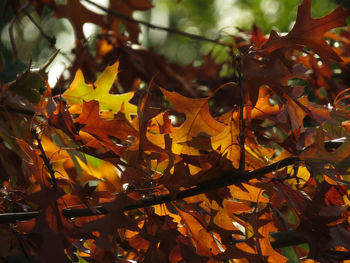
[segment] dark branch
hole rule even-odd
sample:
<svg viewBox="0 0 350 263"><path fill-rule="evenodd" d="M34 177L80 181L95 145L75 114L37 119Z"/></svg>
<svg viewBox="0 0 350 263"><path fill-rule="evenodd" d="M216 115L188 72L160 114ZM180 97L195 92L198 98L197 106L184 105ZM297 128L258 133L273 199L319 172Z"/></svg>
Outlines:
<svg viewBox="0 0 350 263"><path fill-rule="evenodd" d="M152 196L139 200L139 204L135 205L125 206L123 210L126 211L138 208L142 208L154 205L178 200L207 192L223 187L248 181L255 178L259 178L268 173L299 162L298 157L290 157L280 161L253 171L242 174L238 174L232 175L232 171L224 172L221 180L217 180L179 192L174 198L169 195ZM13 223L17 221L27 220L35 217L39 214L38 210L34 212L8 213L0 214L0 223ZM93 216L97 215L88 208L80 209L76 209L66 208L61 211L63 215L68 218L77 217ZM344 138L325 142L326 149L338 148L343 142ZM109 213L102 205L95 208L102 214Z"/></svg>
<svg viewBox="0 0 350 263"><path fill-rule="evenodd" d="M240 154L239 171L244 173L245 169L245 129L244 108L244 104L245 106L244 99L244 90L242 76L242 70L241 72L242 66L242 59L240 55L238 58L237 65L238 81L240 93L240 110L239 115L240 129L239 136Z"/></svg>
<svg viewBox="0 0 350 263"><path fill-rule="evenodd" d="M252 179L260 178L266 174L300 161L295 157L290 157L283 160L250 172L233 174L229 171L222 173L222 178L188 189L181 191L174 197L170 195L166 195L152 196L139 200L137 205L128 205L123 208L124 211L128 211L133 209L142 208L154 205L166 203L168 202L181 200L185 198L209 192L223 187L248 181ZM6 223L27 220L36 217L40 213L37 211L35 212L10 213L4 214L0 214L0 223ZM91 216L99 215L87 208L76 209L68 208L62 209L62 214L67 218ZM101 206L97 206L96 209L102 214L108 213L108 210ZM28 218L23 216L28 214ZM6 219L2 219L3 216Z"/></svg>
<svg viewBox="0 0 350 263"><path fill-rule="evenodd" d="M144 21L138 20L115 11L101 6L90 0L84 0L84 1L93 5L103 11L109 14L125 21L127 21L133 23L140 24L153 29L166 31L170 33L184 36L190 38L202 41L210 42L215 43L215 44L229 47L230 45L226 43L220 41L216 39L211 39L201 36L170 28L152 24Z"/></svg>
<svg viewBox="0 0 350 263"><path fill-rule="evenodd" d="M223 187L240 183L246 182L252 179L260 178L267 174L276 170L299 162L299 159L296 157L290 157L285 159L250 172L233 174L232 175L233 171L229 171L223 172L221 178L209 182L204 184L199 185L193 188L188 189L181 191L174 197L170 195L149 196L149 197L139 200L139 204L127 206L124 207L124 211L126 211L138 208L142 208L150 206L179 200L201 194L209 192Z"/></svg>
<svg viewBox="0 0 350 263"><path fill-rule="evenodd" d="M31 212L24 212L8 213L4 213L0 214L0 224L14 223L17 221L24 221L29 220L38 216L39 216L40 212L41 211L35 211Z"/></svg>
<svg viewBox="0 0 350 263"><path fill-rule="evenodd" d="M306 238L302 236L297 232L293 230L288 230L290 231L278 232L272 232L271 231L270 236L275 240L271 242L271 246L275 249L282 248L282 247L293 246L298 245L303 243L307 243L307 242Z"/></svg>
<svg viewBox="0 0 350 263"><path fill-rule="evenodd" d="M55 37L51 37L44 32L44 31L40 26L34 19L26 9L24 9L23 12L31 21L36 27L39 31L42 36L50 43L50 47L54 47L56 42L56 41Z"/></svg>
<svg viewBox="0 0 350 263"><path fill-rule="evenodd" d="M8 112L21 114L26 115L32 116L36 113L34 111L25 109L11 108L0 106L0 112Z"/></svg>
<svg viewBox="0 0 350 263"><path fill-rule="evenodd" d="M31 131L34 137L37 141L38 143L38 147L41 153L40 157L42 158L46 167L48 172L49 172L51 179L51 183L54 189L57 190L57 184L55 176L55 171L54 171L51 163L49 158L47 157L40 140L39 136L34 128L32 131Z"/></svg>

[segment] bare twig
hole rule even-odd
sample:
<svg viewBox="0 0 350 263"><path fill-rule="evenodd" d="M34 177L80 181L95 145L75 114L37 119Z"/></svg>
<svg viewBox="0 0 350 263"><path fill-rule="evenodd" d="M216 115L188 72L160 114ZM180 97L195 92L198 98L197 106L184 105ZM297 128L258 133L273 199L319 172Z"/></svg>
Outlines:
<svg viewBox="0 0 350 263"><path fill-rule="evenodd" d="M15 15L11 21L9 27L9 35L12 48L15 58L18 59L18 53L13 33L13 27L15 22L17 18Z"/></svg>
<svg viewBox="0 0 350 263"><path fill-rule="evenodd" d="M57 184L55 176L55 171L54 171L51 163L49 158L47 157L45 152L41 143L41 141L35 129L31 130L32 134L37 141L38 143L38 147L41 153L41 155L40 155L43 160L48 172L49 172L51 179L51 183L54 189L57 190Z"/></svg>
<svg viewBox="0 0 350 263"><path fill-rule="evenodd" d="M35 211L31 212L24 212L6 213L1 213L0 216L0 224L14 223L17 221L24 221L29 220L38 216L39 216L40 212L41 211Z"/></svg>
<svg viewBox="0 0 350 263"><path fill-rule="evenodd" d="M28 11L24 9L23 12L31 21L36 27L39 31L42 36L50 43L50 47L54 47L56 42L56 41L55 37L51 37L46 34L40 26L29 13Z"/></svg>
<svg viewBox="0 0 350 263"><path fill-rule="evenodd" d="M237 65L238 81L240 93L240 110L239 114L240 130L239 136L240 152L240 157L239 168L240 172L244 172L245 170L245 129L244 108L244 104L245 106L244 99L244 90L242 78L242 69L241 71L242 65L242 58L240 55L238 58Z"/></svg>
<svg viewBox="0 0 350 263"><path fill-rule="evenodd" d="M275 240L271 242L271 246L275 249L276 249L289 246L293 246L298 245L303 243L307 243L307 242L306 238L302 236L297 232L294 230L287 230L289 231L278 232L274 232L270 233L270 236Z"/></svg>
<svg viewBox="0 0 350 263"><path fill-rule="evenodd" d="M223 172L221 180L217 180L200 185L196 187L181 191L174 197L168 195L152 196L139 200L137 205L124 206L124 211L156 205L178 200L207 192L223 187L248 181L255 178L259 178L271 172L293 164L297 164L300 160L296 157L290 157L253 171L232 175L231 171ZM7 223L24 220L36 217L41 212L36 211L34 212L8 213L0 214L0 223ZM97 215L88 208L78 209L66 208L62 210L62 213L66 218L92 216ZM337 148L344 142L338 139L333 141L325 141L325 148ZM109 212L102 206L97 206L96 208L102 215Z"/></svg>
<svg viewBox="0 0 350 263"><path fill-rule="evenodd" d="M36 113L34 111L25 109L11 108L6 107L2 106L0 106L0 112L8 112L21 114L26 115L32 116Z"/></svg>
<svg viewBox="0 0 350 263"><path fill-rule="evenodd" d="M90 0L82 0L93 5L99 9L111 15L123 20L133 23L140 24L153 29L166 31L169 33L175 34L194 39L202 41L210 42L223 46L230 47L230 44L225 43L220 41L216 39L211 39L198 35L193 34L178 30L170 28L152 24L151 23L135 19L126 15L104 7Z"/></svg>

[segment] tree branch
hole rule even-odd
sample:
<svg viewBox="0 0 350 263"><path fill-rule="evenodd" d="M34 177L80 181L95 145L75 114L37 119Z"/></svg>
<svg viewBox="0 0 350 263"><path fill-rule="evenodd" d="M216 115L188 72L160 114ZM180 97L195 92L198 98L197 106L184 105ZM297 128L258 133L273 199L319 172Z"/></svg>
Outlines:
<svg viewBox="0 0 350 263"><path fill-rule="evenodd" d="M295 246L303 243L307 243L307 242L306 238L302 236L297 232L294 230L287 230L289 231L276 232L272 232L271 231L270 236L275 240L271 242L271 246L275 249L281 248L289 246Z"/></svg>
<svg viewBox="0 0 350 263"><path fill-rule="evenodd" d="M212 181L202 184L192 188L181 191L176 195L174 197L168 194L167 195L151 196L147 197L143 199L139 200L139 204L126 206L124 207L124 211L126 211L138 208L142 208L154 205L161 204L173 201L177 201L186 198L205 193L224 187L240 183L246 182L252 179L256 179L261 177L268 173L272 172L276 170L296 163L300 161L297 157L289 157L285 159L252 171L243 173L239 173L232 175L233 171L229 171L223 172L221 177Z"/></svg>
<svg viewBox="0 0 350 263"><path fill-rule="evenodd" d="M26 9L24 9L23 12L31 21L36 27L39 31L42 36L50 43L50 47L54 47L56 42L56 41L55 37L51 37L44 32L44 31L40 26L34 19Z"/></svg>
<svg viewBox="0 0 350 263"><path fill-rule="evenodd" d="M181 191L174 197L168 194L167 195L151 196L142 199L138 201L138 204L128 205L123 208L123 211L128 211L134 209L143 208L154 205L166 203L168 202L181 200L185 198L205 193L224 187L231 185L249 181L250 180L260 178L266 174L290 165L294 164L300 160L296 157L290 157L250 172L243 173L239 173L232 175L232 171L227 171L222 173L222 177L220 179L216 179L189 189ZM40 211L35 211L33 212L10 213L0 214L0 223L7 223L26 220L33 218L39 215ZM91 216L99 215L86 208L75 209L69 208L62 209L62 214L67 218ZM108 213L108 210L101 206L97 206L96 209L102 214Z"/></svg>
<svg viewBox="0 0 350 263"><path fill-rule="evenodd" d="M115 11L104 7L90 0L82 0L111 15L123 20L133 23L140 24L153 29L166 31L169 33L180 35L190 38L195 39L202 41L211 42L220 45L228 47L230 47L230 45L226 43L220 41L216 39L211 39L198 35L193 34L178 30L170 28L152 24L144 21L138 20Z"/></svg>
<svg viewBox="0 0 350 263"><path fill-rule="evenodd" d="M0 224L15 223L17 222L15 221L24 221L29 220L38 216L39 216L40 212L41 211L33 211L31 212L22 212L8 213L4 213L0 214Z"/></svg>

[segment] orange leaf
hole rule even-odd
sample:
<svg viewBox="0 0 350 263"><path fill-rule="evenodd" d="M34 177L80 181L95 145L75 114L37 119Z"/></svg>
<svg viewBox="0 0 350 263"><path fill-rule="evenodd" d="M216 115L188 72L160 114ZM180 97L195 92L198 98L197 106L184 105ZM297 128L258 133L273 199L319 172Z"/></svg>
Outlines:
<svg viewBox="0 0 350 263"><path fill-rule="evenodd" d="M173 147L172 149L175 154L191 154L193 155L197 153L197 150L183 144L184 143L190 141L194 137L201 133L210 136L214 136L218 134L225 128L224 124L217 121L210 115L208 103L209 98L195 99L188 98L181 95L175 92L170 92L164 89L161 89L162 92L173 105L175 111L186 114L186 119L184 123L172 133L171 132L170 136L173 140Z"/></svg>
<svg viewBox="0 0 350 263"><path fill-rule="evenodd" d="M193 241L199 255L203 255L209 257L211 257L214 253L214 255L219 253L220 251L213 237L201 224L194 216L179 209L177 209L179 215L182 219L185 225L189 235Z"/></svg>
<svg viewBox="0 0 350 263"><path fill-rule="evenodd" d="M89 133L94 135L100 138L107 138L110 136L121 139L126 140L131 136L137 136L137 132L128 123L126 120L104 120L99 117L99 102L94 100L87 102L83 101L83 108L82 112L78 118L73 121L82 125L83 125L82 130Z"/></svg>

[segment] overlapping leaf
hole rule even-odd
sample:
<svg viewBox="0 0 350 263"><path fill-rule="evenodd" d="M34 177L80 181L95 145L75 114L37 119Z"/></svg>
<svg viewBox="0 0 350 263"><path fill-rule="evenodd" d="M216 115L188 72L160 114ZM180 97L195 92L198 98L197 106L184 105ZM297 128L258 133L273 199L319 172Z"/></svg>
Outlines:
<svg viewBox="0 0 350 263"><path fill-rule="evenodd" d="M315 19L310 16L311 8L311 0L303 0L302 4L298 7L298 12L295 24L291 31L285 36L280 36L273 30L269 39L262 47L265 51L271 52L277 49L289 47L295 48L299 46L307 46L317 53L319 56L325 60L341 61L340 57L334 52L324 39L324 34L334 28L346 26L346 20L350 15L350 9L344 10L344 8L340 6L331 13L321 18Z"/></svg>
<svg viewBox="0 0 350 263"><path fill-rule="evenodd" d="M100 110L111 111L118 114L122 107L127 118L131 119L130 115L137 113L137 107L129 102L132 97L134 93L132 92L121 94L109 94L110 90L115 80L118 70L119 63L117 61L114 65L108 66L105 70L94 83L93 85L85 83L83 74L79 69L75 76L74 80L68 89L64 92L63 97L67 99L67 100L70 105L77 104L83 104L83 100L87 102L93 100L99 101L100 105Z"/></svg>
<svg viewBox="0 0 350 263"><path fill-rule="evenodd" d="M174 107L174 110L180 113L184 113L186 118L183 124L172 132L170 136L173 142L173 146L172 151L177 154L183 153L184 154L195 154L196 150L184 144L189 141L194 137L200 134L204 134L204 136L211 136L216 135L220 132L225 128L224 124L217 121L212 117L209 111L208 102L209 98L197 99L193 99L181 96L180 94L162 89L163 94L164 94L169 102L171 102Z"/></svg>

